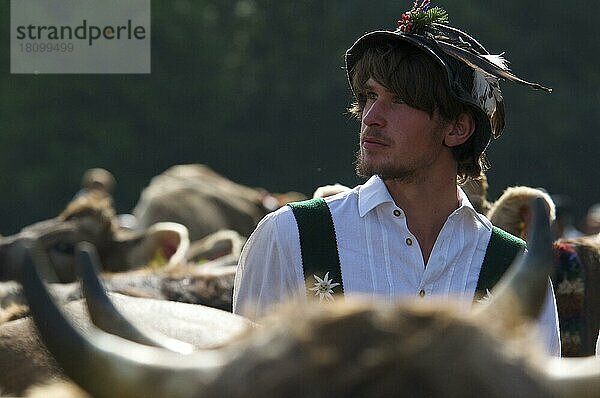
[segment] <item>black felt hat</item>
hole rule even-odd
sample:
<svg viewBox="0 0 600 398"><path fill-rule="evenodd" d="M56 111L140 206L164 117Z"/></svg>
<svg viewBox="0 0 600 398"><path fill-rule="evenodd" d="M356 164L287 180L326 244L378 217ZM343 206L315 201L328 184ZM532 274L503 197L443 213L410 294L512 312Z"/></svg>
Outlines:
<svg viewBox="0 0 600 398"><path fill-rule="evenodd" d="M504 127L504 106L499 84L500 79L510 80L533 88L551 92L552 90L539 84L526 81L518 77L509 70L507 61L501 55L492 55L475 39L466 33L447 24L447 13L439 7L429 8L429 1L425 0L419 7L416 1L412 9L402 15L402 19L398 21L398 29L394 31L373 31L362 36L346 51L345 58L347 75L353 92L352 81L355 66L367 49L385 42L393 43L400 41L414 45L432 56L445 70L450 91L462 102L470 106L474 112L476 127L473 135L475 152L478 156L485 150L491 139L499 137Z"/></svg>

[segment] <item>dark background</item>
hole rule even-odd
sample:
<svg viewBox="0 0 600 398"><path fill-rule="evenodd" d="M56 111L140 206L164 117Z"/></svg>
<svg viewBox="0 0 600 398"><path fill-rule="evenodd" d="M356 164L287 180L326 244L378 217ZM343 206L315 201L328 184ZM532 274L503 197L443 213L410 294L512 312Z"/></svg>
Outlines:
<svg viewBox="0 0 600 398"><path fill-rule="evenodd" d="M10 1L1 2L0 81L0 234L8 235L37 220L56 216L78 189L82 173L89 167L105 167L117 177L115 197L118 212L130 212L150 178L175 164L203 163L237 182L278 192L294 190L310 194L316 186L336 182L353 185L359 182L353 174L358 126L344 111L351 98L342 68L344 52L360 34L373 29L394 29L397 18L413 4L408 0L371 2L350 0L302 1L280 0L178 0L152 3L152 74L144 75L10 75ZM492 53L504 52L518 76L554 87L552 95L507 83L502 86L507 108L507 124L504 135L487 150L493 167L488 175L493 200L508 186L520 184L546 188L550 193L570 195L577 221L592 203L600 202L599 125L596 111L600 102L600 45L593 21L600 12L599 2L575 2L586 7L573 7L574 2L453 0L438 4L447 9L451 23L476 36Z"/></svg>

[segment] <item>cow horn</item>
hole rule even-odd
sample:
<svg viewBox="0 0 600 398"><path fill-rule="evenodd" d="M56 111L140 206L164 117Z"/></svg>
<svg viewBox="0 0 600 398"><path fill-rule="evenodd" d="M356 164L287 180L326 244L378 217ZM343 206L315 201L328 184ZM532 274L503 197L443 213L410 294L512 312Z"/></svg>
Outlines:
<svg viewBox="0 0 600 398"><path fill-rule="evenodd" d="M532 319L538 316L543 304L546 293L548 289L549 277L553 264L552 241L548 215L548 211L542 199L537 198L532 202L533 214L533 225L529 241L528 252L516 259L493 291L489 301L475 312L475 316L496 319L503 323L504 328L510 329L514 325L513 320L518 318L510 317L509 314ZM498 314L503 314L503 317L498 317Z"/></svg>
<svg viewBox="0 0 600 398"><path fill-rule="evenodd" d="M82 280L82 289L92 322L99 328L107 332L141 344L164 348L176 352L188 354L195 350L191 344L166 336L154 331L143 331L132 324L118 311L108 296L98 274L98 270L102 268L95 247L86 241L77 245L77 255L80 273Z"/></svg>
<svg viewBox="0 0 600 398"><path fill-rule="evenodd" d="M47 261L45 254L34 241L20 241L17 249L22 271L21 279L34 321L46 346L68 376L83 388L96 397L162 396L175 398L192 396L203 397L208 386L213 382L235 351L216 350L204 351L188 355L183 355L166 350L130 342L92 327L84 335L70 323L56 306L36 270L35 263Z"/></svg>

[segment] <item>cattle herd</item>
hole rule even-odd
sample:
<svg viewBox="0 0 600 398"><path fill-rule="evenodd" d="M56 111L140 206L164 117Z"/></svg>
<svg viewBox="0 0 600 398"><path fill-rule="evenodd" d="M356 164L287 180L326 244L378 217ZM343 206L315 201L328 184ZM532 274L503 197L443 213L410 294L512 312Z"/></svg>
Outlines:
<svg viewBox="0 0 600 398"><path fill-rule="evenodd" d="M19 233L0 240L0 396L130 397L279 396L453 396L600 397L600 357L593 356L600 323L600 257L600 235L552 242L550 226L554 210L552 200L538 190L512 189L494 203L488 202L483 184L466 187L471 201L503 228L528 239L529 253L513 264L488 301L476 305L471 313L458 312L459 303L403 301L392 305L357 299L340 301L328 306L313 305L285 307L256 324L230 312L235 268L245 239L264 215L287 202L305 198L297 193L276 194L234 183L203 165L178 165L151 180L132 213L136 223L124 225L115 213L110 197L93 189L76 196L59 216L21 229ZM527 332L541 305L549 273L553 278L559 311L563 358L546 358ZM318 190L314 194L324 196L347 189L339 184Z"/></svg>

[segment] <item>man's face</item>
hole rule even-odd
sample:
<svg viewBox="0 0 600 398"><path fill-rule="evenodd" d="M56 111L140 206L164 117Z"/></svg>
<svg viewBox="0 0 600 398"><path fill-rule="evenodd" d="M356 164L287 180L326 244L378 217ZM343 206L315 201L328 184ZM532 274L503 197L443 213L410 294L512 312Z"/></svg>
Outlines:
<svg viewBox="0 0 600 398"><path fill-rule="evenodd" d="M380 175L384 180L395 179L405 180L427 176L426 172L438 159L441 151L449 149L443 146L445 131L448 127L448 123L443 123L436 111L432 117L426 112L411 107L403 102L401 98L376 81L371 78L365 84L366 101L362 114L359 150L356 169L358 174L364 176Z"/></svg>

